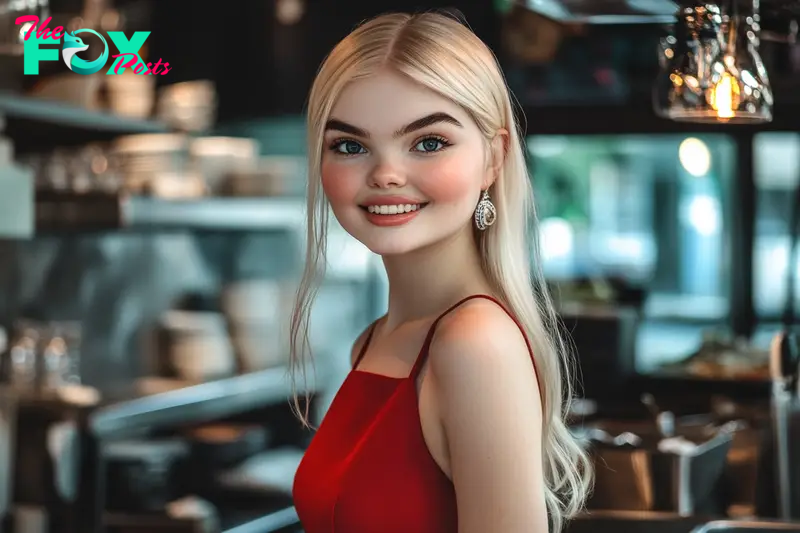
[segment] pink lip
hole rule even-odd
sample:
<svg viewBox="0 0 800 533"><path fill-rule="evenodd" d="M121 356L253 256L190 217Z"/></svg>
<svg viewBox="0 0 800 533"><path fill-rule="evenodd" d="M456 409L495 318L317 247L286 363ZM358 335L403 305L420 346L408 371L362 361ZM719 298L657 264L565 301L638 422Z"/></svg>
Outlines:
<svg viewBox="0 0 800 533"><path fill-rule="evenodd" d="M401 226L409 222L420 213L421 209L405 213L389 215L384 215L365 212L365 215L368 221L374 225L381 227ZM381 204L385 206L389 204Z"/></svg>
<svg viewBox="0 0 800 533"><path fill-rule="evenodd" d="M392 196L385 196L373 197L361 204L363 207L378 205L403 205L407 204L414 205L427 203L402 196Z"/></svg>

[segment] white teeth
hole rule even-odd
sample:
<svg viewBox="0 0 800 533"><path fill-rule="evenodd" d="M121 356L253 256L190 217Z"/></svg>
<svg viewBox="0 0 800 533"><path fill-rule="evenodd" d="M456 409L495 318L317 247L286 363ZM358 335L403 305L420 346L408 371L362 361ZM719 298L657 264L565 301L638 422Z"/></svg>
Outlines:
<svg viewBox="0 0 800 533"><path fill-rule="evenodd" d="M368 212L375 214L389 215L396 214L400 214L415 211L421 208L421 204L402 204L400 205L372 205L367 207Z"/></svg>

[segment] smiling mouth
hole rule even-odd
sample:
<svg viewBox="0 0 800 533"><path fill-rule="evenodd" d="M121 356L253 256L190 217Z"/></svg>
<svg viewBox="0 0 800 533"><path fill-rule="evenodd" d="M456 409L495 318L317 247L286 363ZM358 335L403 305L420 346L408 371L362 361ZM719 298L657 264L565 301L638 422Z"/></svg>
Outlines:
<svg viewBox="0 0 800 533"><path fill-rule="evenodd" d="M380 215L392 215L403 214L421 210L429 204L427 203L415 204L403 204L358 206L368 213Z"/></svg>
<svg viewBox="0 0 800 533"><path fill-rule="evenodd" d="M381 205L364 205L358 206L363 210L374 215L401 215L407 213L411 213L415 211L418 211L428 205L429 202L425 202L420 204L403 204Z"/></svg>

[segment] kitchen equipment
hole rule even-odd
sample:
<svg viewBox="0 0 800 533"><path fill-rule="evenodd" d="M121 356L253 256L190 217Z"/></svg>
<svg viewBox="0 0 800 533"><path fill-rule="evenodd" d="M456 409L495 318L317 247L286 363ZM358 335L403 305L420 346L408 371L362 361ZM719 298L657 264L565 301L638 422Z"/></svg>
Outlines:
<svg viewBox="0 0 800 533"><path fill-rule="evenodd" d="M787 268L786 293L782 321L782 330L774 337L770 346L769 368L772 384L772 442L765 445L765 457L774 456L771 475L767 469L761 480L773 479L774 487L777 501L777 516L785 521L800 516L800 468L795 467L797 463L795 451L800 437L800 401L798 397L798 383L800 379L800 341L795 331L796 310L795 305L796 268ZM790 237L789 264L795 263L800 245L800 186L795 188L788 231ZM763 502L758 506L763 512Z"/></svg>
<svg viewBox="0 0 800 533"><path fill-rule="evenodd" d="M666 376L713 380L762 381L766 383L769 378L769 351L753 345L748 340L740 338L734 339L724 331L709 330L704 332L702 341L698 349L682 360L661 366L657 373Z"/></svg>
<svg viewBox="0 0 800 533"><path fill-rule="evenodd" d="M99 110L101 106L100 92L102 88L104 77L92 76L75 76L73 72L67 71L66 73L52 74L43 79L27 92L29 96L55 102L63 102L70 105L90 110Z"/></svg>
<svg viewBox="0 0 800 533"><path fill-rule="evenodd" d="M267 428L263 426L225 423L210 424L187 430L186 439L190 446L193 461L207 470L217 468L229 468L255 454L265 450L269 442L270 434Z"/></svg>
<svg viewBox="0 0 800 533"><path fill-rule="evenodd" d="M80 354L82 333L80 324L76 322L55 322L49 324L46 329L46 341L41 350L42 386L46 389L58 389L73 384L81 383L80 370Z"/></svg>
<svg viewBox="0 0 800 533"><path fill-rule="evenodd" d="M107 465L107 509L112 511L135 512L157 512L165 510L168 504L181 494L178 484L180 463L188 456L189 450L188 445L178 438L160 441L125 441L109 443L102 452Z"/></svg>
<svg viewBox="0 0 800 533"><path fill-rule="evenodd" d="M167 338L169 359L173 370L180 378L195 382L201 382L236 374L236 362L233 350L230 342L224 317L220 313L195 311L169 310L162 316L161 323Z"/></svg>
<svg viewBox="0 0 800 533"><path fill-rule="evenodd" d="M791 460L791 445L789 433L789 426L791 422L792 407L797 379L798 354L795 339L786 332L774 338L771 347L770 368L773 380L772 411L776 465L775 469L777 485L776 495L778 500L779 518L789 520L793 514L791 508L794 497L790 476Z"/></svg>
<svg viewBox="0 0 800 533"><path fill-rule="evenodd" d="M255 170L260 149L258 142L253 139L229 137L200 137L193 140L190 145L189 150L195 170L203 176L210 191L217 193L222 189L225 177L230 173Z"/></svg>
<svg viewBox="0 0 800 533"><path fill-rule="evenodd" d="M108 102L109 108L113 113L123 116L142 119L148 118L151 114L155 103L155 77L151 75L139 75L129 70L122 74L107 76L105 81L108 93Z"/></svg>
<svg viewBox="0 0 800 533"><path fill-rule="evenodd" d="M92 461L83 454L91 448L85 433L81 431L83 414L93 405L78 398L72 399L57 394L53 391L33 391L10 388L17 396L17 419L12 473L14 477L13 500L17 525L22 521L33 527L42 527L46 533L61 532L95 531L98 523L97 514L85 506L92 498L93 479L84 475Z"/></svg>
<svg viewBox="0 0 800 533"><path fill-rule="evenodd" d="M674 413L667 411L661 411L658 407L653 396L650 394L644 394L641 398L642 402L648 409L653 417L658 431L661 436L665 438L669 438L675 436L675 418Z"/></svg>
<svg viewBox="0 0 800 533"><path fill-rule="evenodd" d="M36 386L37 378L37 368L38 348L40 340L40 332L26 321L21 320L15 324L13 338L5 358L4 365L6 382L18 388L32 389Z"/></svg>
<svg viewBox="0 0 800 533"><path fill-rule="evenodd" d="M164 175L182 174L189 171L189 138L182 134L144 134L120 137L114 142L110 156L112 164L122 177L125 190L134 193L145 194L153 192L155 188L154 184Z"/></svg>
<svg viewBox="0 0 800 533"><path fill-rule="evenodd" d="M302 186L306 182L304 172L304 161L300 158L295 157L261 156L253 169L238 169L228 173L221 183L219 194L227 196L274 196L303 194Z"/></svg>
<svg viewBox="0 0 800 533"><path fill-rule="evenodd" d="M291 495L294 478L303 455L303 451L292 447L281 447L253 456L234 468L221 472L218 477L219 485L227 490L267 494L278 492Z"/></svg>
<svg viewBox="0 0 800 533"><path fill-rule="evenodd" d="M586 506L591 510L624 510L669 511L682 516L723 513L727 505L720 489L726 463L726 457L732 442L732 426L682 422L679 418L674 425L674 437L664 437L664 429L651 420L639 421L598 421L576 430L578 436L590 442L595 463L595 488Z"/></svg>
<svg viewBox="0 0 800 533"><path fill-rule="evenodd" d="M221 298L223 310L228 320L231 339L238 355L243 372L257 371L287 363L286 350L282 349L285 338L282 328L285 322L281 320L287 295L280 281L267 279L255 279L231 283L223 289Z"/></svg>
<svg viewBox="0 0 800 533"><path fill-rule="evenodd" d="M182 131L197 132L209 130L214 123L216 117L217 103L217 95L214 83L208 80L197 80L172 84L162 88L159 93L157 105L157 118Z"/></svg>
<svg viewBox="0 0 800 533"><path fill-rule="evenodd" d="M576 350L580 368L583 397L601 402L605 400L616 400L629 392L628 384L636 373L636 365L635 348L640 316L635 307L603 305L562 305L559 314ZM623 398L628 401L634 398Z"/></svg>
<svg viewBox="0 0 800 533"><path fill-rule="evenodd" d="M71 322L59 322L41 323L34 321L20 319L15 325L13 340L4 362L6 381L15 387L31 390L56 390L73 385L80 384L80 368L81 328L79 323Z"/></svg>

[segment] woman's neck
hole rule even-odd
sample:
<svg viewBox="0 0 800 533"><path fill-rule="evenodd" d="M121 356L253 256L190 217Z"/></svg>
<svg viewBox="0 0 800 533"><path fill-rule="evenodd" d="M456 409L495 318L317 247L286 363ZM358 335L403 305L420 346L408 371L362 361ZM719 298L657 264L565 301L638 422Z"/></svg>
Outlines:
<svg viewBox="0 0 800 533"><path fill-rule="evenodd" d="M439 314L460 299L475 293L485 293L491 290L482 268L479 252L473 237L471 226L466 226L464 230L446 240L406 254L384 256L383 260L389 282L389 298L387 319L384 327L391 331L401 324Z"/></svg>

